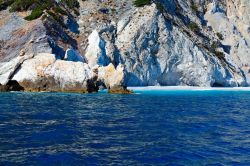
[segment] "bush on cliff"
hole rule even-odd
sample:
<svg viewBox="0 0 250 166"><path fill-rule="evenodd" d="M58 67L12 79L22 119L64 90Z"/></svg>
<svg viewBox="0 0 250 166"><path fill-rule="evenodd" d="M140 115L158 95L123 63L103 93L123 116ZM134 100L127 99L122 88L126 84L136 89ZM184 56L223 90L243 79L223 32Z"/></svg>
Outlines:
<svg viewBox="0 0 250 166"><path fill-rule="evenodd" d="M10 7L10 11L12 12L16 12L31 10L31 14L29 16L25 17L25 19L30 20L36 19L40 17L43 13L44 10L51 10L58 14L62 14L65 15L66 13L66 11L62 9L63 6L67 7L71 10L75 11L77 7L78 8L79 8L79 4L78 0L62 0L58 2L59 1L53 0L0 0L0 10L4 10Z"/></svg>
<svg viewBox="0 0 250 166"><path fill-rule="evenodd" d="M15 0L0 0L0 11L3 10L7 9L9 5L10 6L14 1Z"/></svg>
<svg viewBox="0 0 250 166"><path fill-rule="evenodd" d="M25 17L25 19L29 21L32 20L39 18L43 13L43 11L44 9L39 7L35 9L34 9L29 16Z"/></svg>
<svg viewBox="0 0 250 166"><path fill-rule="evenodd" d="M78 1L76 0L61 0L61 2L66 4L69 8L79 8L80 6Z"/></svg>
<svg viewBox="0 0 250 166"><path fill-rule="evenodd" d="M197 23L193 22L190 22L188 26L188 28L192 30L194 32L198 32L200 29Z"/></svg>
<svg viewBox="0 0 250 166"><path fill-rule="evenodd" d="M135 0L134 3L135 6L138 7L142 7L146 5L150 5L152 3L151 0Z"/></svg>
<svg viewBox="0 0 250 166"><path fill-rule="evenodd" d="M222 34L218 32L216 33L217 37L221 40L224 40L224 38Z"/></svg>

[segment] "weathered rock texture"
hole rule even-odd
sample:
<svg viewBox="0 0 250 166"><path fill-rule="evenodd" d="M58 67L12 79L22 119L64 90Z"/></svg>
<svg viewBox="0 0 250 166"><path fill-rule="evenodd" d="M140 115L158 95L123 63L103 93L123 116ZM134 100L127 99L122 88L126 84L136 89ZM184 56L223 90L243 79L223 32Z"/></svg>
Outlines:
<svg viewBox="0 0 250 166"><path fill-rule="evenodd" d="M89 92L96 91L101 83L112 92L119 92L120 89L125 90L127 86L178 85L201 86L250 86L250 0L185 0L158 0L150 5L138 8L133 5L133 1L121 0L109 0L105 1L93 0L80 1L79 17L64 16L65 27L61 25L50 17L42 18L28 22L23 19L23 13L10 13L6 10L0 12L0 83L3 87L13 80L26 90L39 91L45 90L52 91L72 91Z"/></svg>
<svg viewBox="0 0 250 166"><path fill-rule="evenodd" d="M124 75L124 68L118 66L117 69L111 64L107 67L99 67L91 69L88 64L81 62L76 62L60 60L56 60L55 54L38 54L33 58L26 60L19 69L11 80L17 81L22 88L27 91L52 91L75 92L84 92L82 93L91 92L97 92L98 90L97 81L103 81L109 89L115 89L123 87Z"/></svg>
<svg viewBox="0 0 250 166"><path fill-rule="evenodd" d="M91 64L107 65L110 61L113 65L124 64L127 72L125 84L129 86L170 85L213 86L249 86L249 64L250 60L249 49L249 1L240 0L236 1L180 1L176 0L162 1L157 1L157 5L154 4L140 8L134 7L130 1L110 1L99 4L94 0L81 2L82 11L79 19L80 31L80 35L89 37L85 51L87 61ZM104 8L109 10L108 14L99 11Z"/></svg>

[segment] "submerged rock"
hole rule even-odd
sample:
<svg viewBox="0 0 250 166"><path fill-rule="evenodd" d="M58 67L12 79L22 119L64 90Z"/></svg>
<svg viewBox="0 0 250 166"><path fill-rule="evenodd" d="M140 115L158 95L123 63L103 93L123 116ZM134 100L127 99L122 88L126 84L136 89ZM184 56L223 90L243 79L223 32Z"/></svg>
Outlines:
<svg viewBox="0 0 250 166"><path fill-rule="evenodd" d="M121 87L117 88L109 89L108 92L112 94L133 94L134 92L133 91L128 89L124 87Z"/></svg>

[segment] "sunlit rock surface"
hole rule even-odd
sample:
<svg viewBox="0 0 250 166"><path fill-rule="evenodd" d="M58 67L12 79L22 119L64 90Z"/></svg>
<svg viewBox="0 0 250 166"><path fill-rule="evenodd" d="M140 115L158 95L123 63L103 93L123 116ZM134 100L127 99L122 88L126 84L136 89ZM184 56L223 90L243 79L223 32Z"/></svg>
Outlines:
<svg viewBox="0 0 250 166"><path fill-rule="evenodd" d="M96 79L97 79L95 75L86 63L78 62L73 62L60 60L56 60L55 55L51 54L39 54L31 59L24 62L19 70L13 78L13 80L16 80L25 90L30 91L58 91L81 92L93 92L89 91L89 87L92 81L94 85Z"/></svg>
<svg viewBox="0 0 250 166"><path fill-rule="evenodd" d="M0 85L6 85L14 80L26 89L39 91L43 90L56 91L96 91L101 83L108 89L122 89L128 86L152 86L159 85L166 86L178 85L201 86L207 87L214 86L230 87L249 86L250 80L250 0L221 1L217 0L210 1L204 0L185 1L177 0L157 0L155 4L147 5L143 7L135 7L132 1L123 0L119 1L113 0L106 1L92 0L80 1L79 16L64 16L65 28L53 20L40 18L33 21L24 21L24 13L11 13L6 10L0 12Z"/></svg>

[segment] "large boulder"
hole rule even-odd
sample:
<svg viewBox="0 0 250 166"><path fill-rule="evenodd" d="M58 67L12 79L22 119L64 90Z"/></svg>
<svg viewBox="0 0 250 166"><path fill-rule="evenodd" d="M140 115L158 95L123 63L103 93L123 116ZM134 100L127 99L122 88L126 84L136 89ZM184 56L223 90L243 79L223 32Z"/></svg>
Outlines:
<svg viewBox="0 0 250 166"><path fill-rule="evenodd" d="M131 93L131 91L127 90L125 84L125 69L124 65L119 64L115 69L115 67L111 62L108 66L104 67L99 67L98 70L98 80L104 83L106 87L109 91L111 93L122 93L128 94L126 93Z"/></svg>
<svg viewBox="0 0 250 166"><path fill-rule="evenodd" d="M51 54L39 54L32 59L25 61L22 65L20 69L12 79L15 80L27 91L55 91L78 92L88 92L97 91L97 88L93 88L95 84L95 81L97 78L96 74L91 70L87 64L80 62L73 62L60 60L56 60L55 55Z"/></svg>
<svg viewBox="0 0 250 166"><path fill-rule="evenodd" d="M33 55L25 55L23 56L19 56L15 58L8 62L6 62L0 63L0 84L2 85L6 85L13 76L15 73L15 72L21 65L24 61L30 58L32 58Z"/></svg>
<svg viewBox="0 0 250 166"><path fill-rule="evenodd" d="M51 82L52 80L53 82L48 88L49 91L59 91L78 92L94 92L98 91L98 89L96 85L97 75L96 73L92 71L90 67L85 63L79 62L73 62L58 60L52 65L45 69L44 73L46 78L50 78Z"/></svg>

